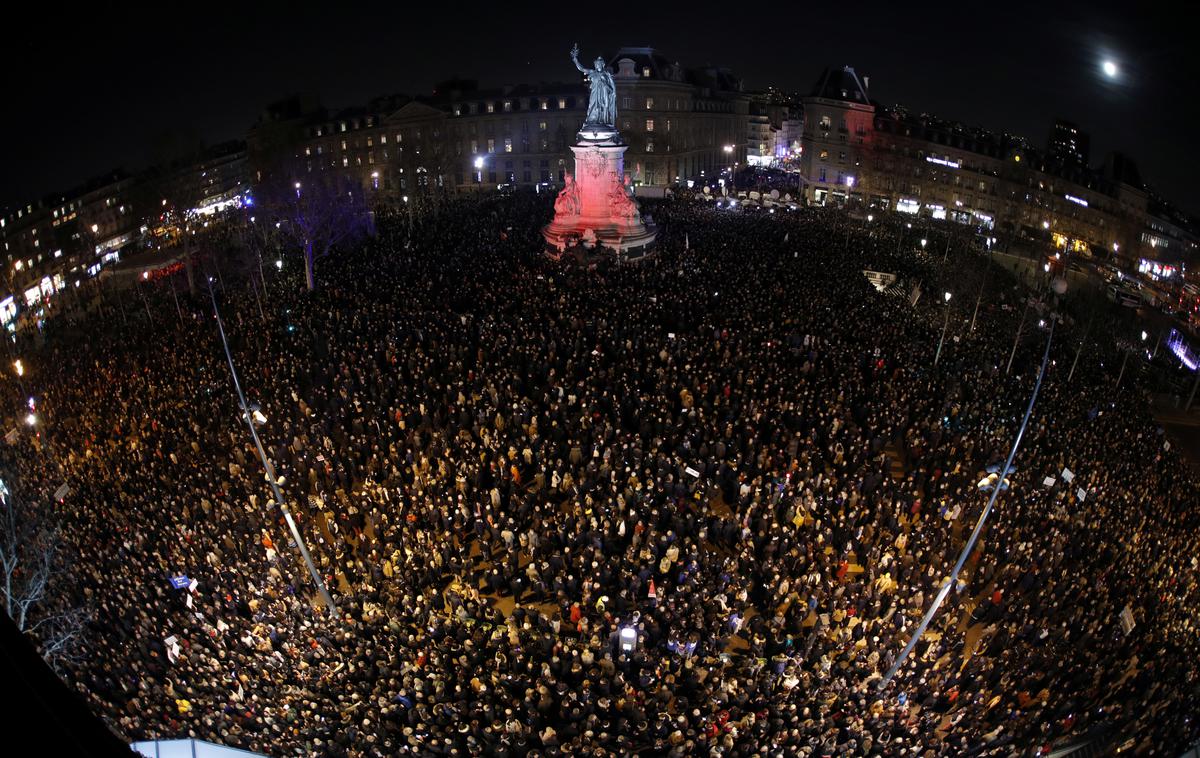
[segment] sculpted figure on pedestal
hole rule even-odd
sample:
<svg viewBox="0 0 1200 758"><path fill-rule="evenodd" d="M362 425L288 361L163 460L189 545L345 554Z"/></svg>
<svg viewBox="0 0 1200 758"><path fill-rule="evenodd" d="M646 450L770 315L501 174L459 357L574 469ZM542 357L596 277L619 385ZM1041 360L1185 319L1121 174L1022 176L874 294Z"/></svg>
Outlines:
<svg viewBox="0 0 1200 758"><path fill-rule="evenodd" d="M566 171L564 188L558 193L554 204L556 217L580 215L581 210L581 202L577 186L571 173Z"/></svg>
<svg viewBox="0 0 1200 758"><path fill-rule="evenodd" d="M612 74L601 57L594 60L593 69L585 69L578 61L579 49L577 43L572 49L570 55L576 67L587 79L590 92L585 125L615 127L616 119L615 96L615 82Z"/></svg>

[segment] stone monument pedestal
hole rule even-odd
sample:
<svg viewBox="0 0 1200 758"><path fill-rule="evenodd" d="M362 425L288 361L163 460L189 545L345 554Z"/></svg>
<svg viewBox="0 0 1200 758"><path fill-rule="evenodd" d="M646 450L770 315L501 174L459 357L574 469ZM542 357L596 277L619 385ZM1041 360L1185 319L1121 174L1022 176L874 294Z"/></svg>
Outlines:
<svg viewBox="0 0 1200 758"><path fill-rule="evenodd" d="M651 252L657 234L654 226L643 221L631 189L624 181L623 156L628 147L614 128L606 125L585 124L578 134L576 143L570 147L575 157L575 173L566 177L566 185L555 200L555 218L543 230L547 253L556 259L570 248L580 246L585 249L603 247L613 251L622 259L630 260L640 258Z"/></svg>

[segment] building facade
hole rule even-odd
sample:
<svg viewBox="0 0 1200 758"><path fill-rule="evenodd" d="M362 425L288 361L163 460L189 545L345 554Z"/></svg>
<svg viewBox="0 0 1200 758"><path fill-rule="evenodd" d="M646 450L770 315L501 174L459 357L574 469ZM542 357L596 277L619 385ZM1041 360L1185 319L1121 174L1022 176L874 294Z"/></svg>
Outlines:
<svg viewBox="0 0 1200 758"><path fill-rule="evenodd" d="M249 137L251 173L260 182L276 172L285 183L333 175L357 183L381 201L401 202L413 196L514 186L539 188L561 184L572 163L569 148L584 119L588 96L582 82L514 86L484 91L468 80L442 83L429 98L381 98L367 107L330 114L315 108L305 115L296 104L275 108L262 118ZM630 146L625 156L625 169L633 185L663 186L716 175L744 159L748 99L742 92L742 83L723 68L686 69L650 48L622 48L611 60L617 91L617 127Z"/></svg>
<svg viewBox="0 0 1200 758"><path fill-rule="evenodd" d="M1153 202L1131 162L1116 154L1097 170L1035 149L1023 138L975 129L924 114L915 116L900 108L883 108L869 98L865 84L852 68L826 69L811 95L803 99L804 121L800 170L806 181L806 199L813 204L851 204L980 225L1009 240L1021 237L1102 257L1123 258L1131 266L1142 260L1179 259L1196 251L1197 237L1161 212L1163 204ZM1076 141L1074 151L1080 156L1084 142Z"/></svg>
<svg viewBox="0 0 1200 758"><path fill-rule="evenodd" d="M136 250L159 228L164 211L186 197L186 206L180 217L212 214L244 199L248 183L245 143L232 141L167 167L155 167L135 175L118 170L92 180L79 188L15 208L0 216L0 242L3 246L4 277L0 284L0 315L5 326L15 328L19 312L36 314L63 292L81 286L123 255Z"/></svg>

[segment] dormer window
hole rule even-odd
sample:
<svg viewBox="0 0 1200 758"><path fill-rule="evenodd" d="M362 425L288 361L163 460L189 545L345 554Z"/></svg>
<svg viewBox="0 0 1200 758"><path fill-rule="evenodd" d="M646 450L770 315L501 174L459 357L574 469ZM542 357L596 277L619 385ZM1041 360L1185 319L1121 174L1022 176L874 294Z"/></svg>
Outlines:
<svg viewBox="0 0 1200 758"><path fill-rule="evenodd" d="M645 78L649 78L651 75L651 70L649 66L644 66L642 72L642 76Z"/></svg>

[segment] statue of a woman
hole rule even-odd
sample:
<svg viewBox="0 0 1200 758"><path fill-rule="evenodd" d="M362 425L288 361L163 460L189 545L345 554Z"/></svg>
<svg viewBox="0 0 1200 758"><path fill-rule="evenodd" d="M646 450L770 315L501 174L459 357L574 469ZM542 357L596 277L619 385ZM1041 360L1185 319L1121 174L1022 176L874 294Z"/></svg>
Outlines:
<svg viewBox="0 0 1200 758"><path fill-rule="evenodd" d="M590 91L585 126L604 126L610 128L615 128L616 117L615 96L615 82L611 72L601 58L596 58L593 69L586 69L580 65L578 58L579 49L576 43L569 54L576 67L588 80Z"/></svg>

